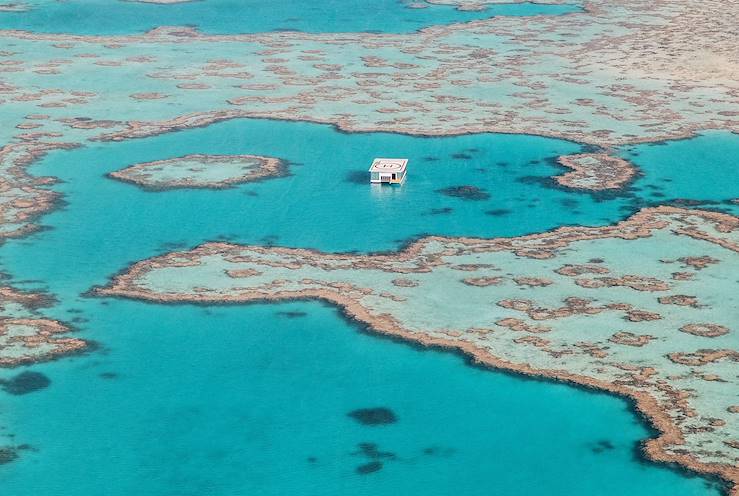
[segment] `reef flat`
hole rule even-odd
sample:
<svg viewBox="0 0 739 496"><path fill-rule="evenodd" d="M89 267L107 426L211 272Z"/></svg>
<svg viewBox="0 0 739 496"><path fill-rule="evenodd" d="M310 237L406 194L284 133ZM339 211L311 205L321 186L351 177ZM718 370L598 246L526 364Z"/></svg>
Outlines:
<svg viewBox="0 0 739 496"><path fill-rule="evenodd" d="M483 364L537 376L563 380L632 397L661 434L644 444L644 451L654 460L679 463L700 472L715 473L733 482L738 481L736 367L739 356L736 337L738 299L729 289L735 282L731 271L739 262L739 219L730 215L666 207L643 210L617 225L599 228L567 227L545 233L515 238L484 239L427 237L398 252L372 255L328 254L309 250L209 243L189 251L172 253L136 263L96 293L158 302L235 303L254 301L311 298L329 301L342 307L346 314L380 332L423 344L461 349Z"/></svg>
<svg viewBox="0 0 739 496"><path fill-rule="evenodd" d="M169 159L137 164L118 171L109 173L109 177L152 189L189 188L225 188L235 184L250 182L271 177L276 177L284 174L285 165L278 159L252 155L208 155L196 154Z"/></svg>
<svg viewBox="0 0 739 496"><path fill-rule="evenodd" d="M614 157L601 153L589 153L558 157L558 164L573 170L555 177L558 184L571 188L597 191L601 190L622 188L634 175L635 168L627 161L618 157Z"/></svg>
<svg viewBox="0 0 739 496"><path fill-rule="evenodd" d="M9 285L0 286L0 367L12 367L52 359L60 355L83 350L88 344L82 339L59 336L70 332L70 328L65 324L56 320L43 317L36 312L40 307L49 306L54 300L47 295L39 292L22 291Z"/></svg>
<svg viewBox="0 0 739 496"><path fill-rule="evenodd" d="M57 336L66 333L71 330L59 321L48 319L35 318L33 319L0 319L0 367L11 367L51 359L61 355L81 350L86 347L85 341L75 338Z"/></svg>
<svg viewBox="0 0 739 496"><path fill-rule="evenodd" d="M737 5L707 0L688 3L612 1L584 4L584 12L552 16L504 17L432 27L410 34L335 33L319 34L280 32L250 35L205 35L190 27L162 27L141 35L91 36L4 30L0 34L5 46L1 53L3 120L8 124L0 137L35 154L40 147L69 146L91 140L121 140L147 136L239 117L261 117L331 123L346 131L383 131L427 135L446 135L479 132L525 133L551 136L597 145L609 153L614 146L690 136L705 129L739 130L736 51L734 37L723 35L733 29ZM0 164L1 176L12 188L37 190L25 175L12 171L13 160L4 152ZM14 195L2 195L3 209L13 210ZM74 78L79 73L95 73L96 78ZM116 91L109 91L109 81L116 81Z"/></svg>

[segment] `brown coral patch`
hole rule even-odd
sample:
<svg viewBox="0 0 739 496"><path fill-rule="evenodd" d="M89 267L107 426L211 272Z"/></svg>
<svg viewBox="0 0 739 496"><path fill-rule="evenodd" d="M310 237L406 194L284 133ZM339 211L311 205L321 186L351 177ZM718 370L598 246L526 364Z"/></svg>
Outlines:
<svg viewBox="0 0 739 496"><path fill-rule="evenodd" d="M518 277L514 278L514 282L518 285L522 286L535 287L545 287L553 284L553 281L544 278L530 277Z"/></svg>
<svg viewBox="0 0 739 496"><path fill-rule="evenodd" d="M602 277L589 279L585 278L576 279L575 282L578 286L589 288L616 287L614 286L627 287L639 291L665 291L670 289L670 286L665 282L655 278L636 275L627 275L620 277Z"/></svg>
<svg viewBox="0 0 739 496"><path fill-rule="evenodd" d="M462 280L463 283L470 286L483 287L494 285L499 285L503 281L503 277L475 277L471 278L466 278Z"/></svg>
<svg viewBox="0 0 739 496"><path fill-rule="evenodd" d="M643 310L635 309L630 309L626 311L626 319L631 322L653 321L662 319L662 316L660 314Z"/></svg>
<svg viewBox="0 0 739 496"><path fill-rule="evenodd" d="M262 274L262 272L250 268L242 269L226 270L227 275L232 278L246 278L251 277L258 276Z"/></svg>
<svg viewBox="0 0 739 496"><path fill-rule="evenodd" d="M625 331L621 331L616 333L609 337L609 341L618 344L630 346L641 347L647 345L651 340L656 339L652 336L648 335L640 335Z"/></svg>
<svg viewBox="0 0 739 496"><path fill-rule="evenodd" d="M678 259L678 261L682 262L684 265L692 267L696 270L700 270L705 268L711 265L719 263L719 260L709 256L693 256L689 257L683 257Z"/></svg>
<svg viewBox="0 0 739 496"><path fill-rule="evenodd" d="M496 324L514 331L521 332L526 332L538 334L551 331L551 328L546 326L531 325L520 319L514 318L507 318L496 321Z"/></svg>
<svg viewBox="0 0 739 496"><path fill-rule="evenodd" d="M694 323L682 326L679 330L686 333L698 336L712 338L721 336L729 333L731 331L726 327L718 324L708 323Z"/></svg>
<svg viewBox="0 0 739 496"><path fill-rule="evenodd" d="M567 264L555 270L555 272L561 275L573 277L585 274L601 274L610 273L609 269L600 265L590 264Z"/></svg>
<svg viewBox="0 0 739 496"><path fill-rule="evenodd" d="M716 350L712 349L702 349L691 353L683 352L677 352L668 354L667 357L675 363L691 366L701 366L721 360L725 359L729 359L733 361L739 361L739 352L727 349Z"/></svg>
<svg viewBox="0 0 739 496"><path fill-rule="evenodd" d="M683 295L670 295L657 298L660 304L669 304L681 306L688 306L697 307L699 306L697 297L693 296Z"/></svg>
<svg viewBox="0 0 739 496"><path fill-rule="evenodd" d="M605 153L588 153L572 155L560 156L558 160L559 164L572 170L562 175L555 176L555 181L561 185L572 188L598 191L608 189L615 189L623 187L634 175L635 169L631 163L623 159L611 156Z"/></svg>

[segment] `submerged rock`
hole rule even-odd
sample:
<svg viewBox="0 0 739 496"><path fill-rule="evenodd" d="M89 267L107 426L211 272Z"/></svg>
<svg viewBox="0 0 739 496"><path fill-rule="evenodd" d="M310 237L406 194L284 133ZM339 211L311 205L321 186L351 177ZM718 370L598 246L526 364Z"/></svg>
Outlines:
<svg viewBox="0 0 739 496"><path fill-rule="evenodd" d="M0 381L0 387L7 393L14 395L21 395L30 393L48 387L51 382L49 378L43 374L36 372L27 372L29 371L18 374L9 380L4 380Z"/></svg>
<svg viewBox="0 0 739 496"><path fill-rule="evenodd" d="M395 423L397 419L393 411L387 408L379 407L377 408L371 408L359 409L351 411L347 415L363 425L382 425Z"/></svg>
<svg viewBox="0 0 739 496"><path fill-rule="evenodd" d="M483 189L475 186L465 185L460 186L453 186L437 190L436 192L444 195L458 198L469 201L482 201L490 198L490 194Z"/></svg>
<svg viewBox="0 0 739 496"><path fill-rule="evenodd" d="M383 463L378 461L373 461L357 466L356 468L356 472L363 475L376 472L383 468Z"/></svg>

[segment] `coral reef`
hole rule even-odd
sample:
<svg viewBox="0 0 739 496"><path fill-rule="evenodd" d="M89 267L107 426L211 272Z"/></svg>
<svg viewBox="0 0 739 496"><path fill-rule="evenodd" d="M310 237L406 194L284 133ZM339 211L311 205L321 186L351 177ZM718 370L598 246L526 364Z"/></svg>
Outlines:
<svg viewBox="0 0 739 496"><path fill-rule="evenodd" d="M738 354L725 330L739 320L733 277L726 269L739 263L739 218L717 213L666 207L645 209L617 225L597 228L569 227L523 237L486 239L426 237L399 252L373 255L329 254L310 250L209 243L187 252L176 252L137 263L119 275L108 286L95 289L98 294L142 299L156 302L233 303L315 297L341 306L346 314L381 332L423 344L464 350L482 364L567 381L632 397L661 434L644 445L645 452L653 459L678 463L737 482L739 455L726 442L737 437L736 424L726 416L732 406L737 385L734 370ZM674 305L669 312L657 312L663 304L643 293L669 291L696 295L705 305ZM688 265L694 276L683 280L669 279L675 265L697 260L712 262ZM610 274L604 283L581 285L571 279L587 273ZM520 281L546 279L552 284L527 286L527 299L517 298ZM254 270L252 277L233 279L222 275L231 270ZM396 284L399 279L413 278L414 284ZM459 280L459 270L469 274L471 279Z"/></svg>

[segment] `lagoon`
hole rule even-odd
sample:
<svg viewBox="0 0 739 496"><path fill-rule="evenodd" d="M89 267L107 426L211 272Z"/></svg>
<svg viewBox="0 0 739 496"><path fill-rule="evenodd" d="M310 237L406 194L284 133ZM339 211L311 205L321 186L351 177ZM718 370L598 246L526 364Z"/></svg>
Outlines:
<svg viewBox="0 0 739 496"><path fill-rule="evenodd" d="M600 225L614 222L649 199L640 197L641 183L654 180L649 167L631 190L604 197L554 187L548 177L563 171L553 163L557 155L581 151L581 145L542 137L483 134L432 139L380 133L344 134L327 125L263 120L235 120L197 129L119 143L94 143L76 150L51 153L30 170L34 175L58 175L66 204L41 219L48 229L2 246L0 260L16 285L28 289L46 287L60 302L46 313L79 326L79 336L100 343L100 349L86 355L30 367L52 379L48 388L18 397L2 393L0 421L13 444L31 444L18 461L0 466L0 484L8 493L40 495L131 494L373 494L533 494L719 494L718 486L641 460L635 446L650 433L624 399L472 367L455 354L418 348L376 336L343 319L337 310L312 302L227 307L167 306L80 296L130 263L157 254L215 239L339 251L388 251L423 233L475 236L514 236L570 224ZM148 191L106 177L106 173L137 163L193 153L244 153L276 156L288 161L291 175L223 190ZM409 180L400 188L371 188L365 172L372 158L389 152L410 158ZM398 422L385 425L362 425L346 414L359 408L390 408ZM447 196L444 189L475 184L490 196L476 199ZM661 182L665 199L695 195L686 182ZM669 142L649 163L675 159ZM712 143L734 143L729 134ZM8 378L20 371L3 370L0 377Z"/></svg>

